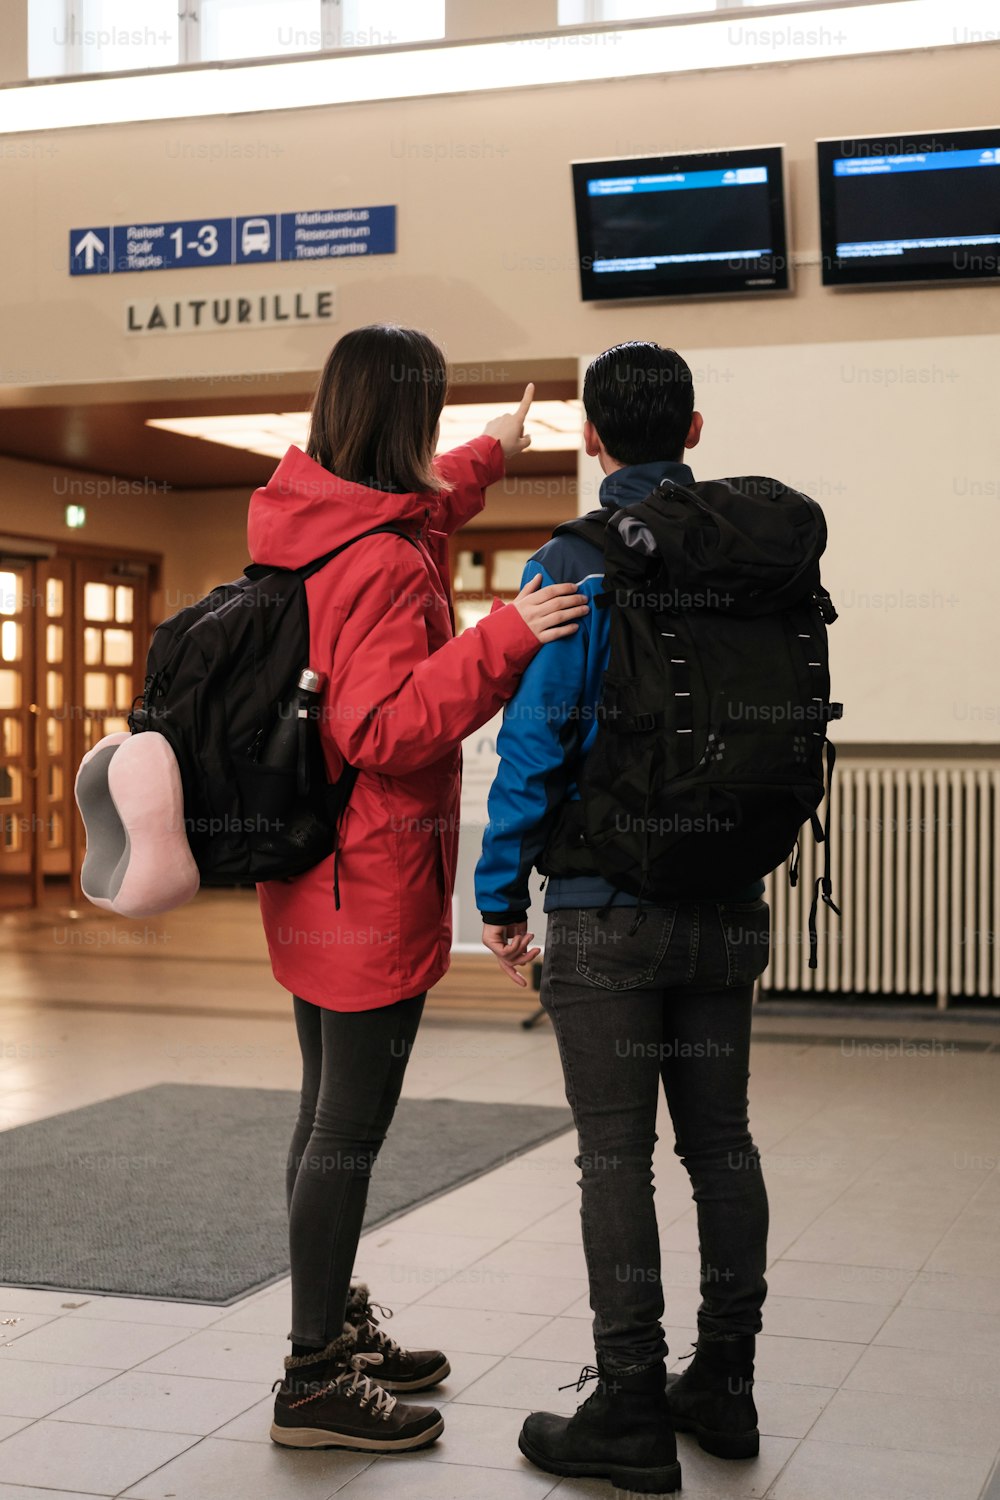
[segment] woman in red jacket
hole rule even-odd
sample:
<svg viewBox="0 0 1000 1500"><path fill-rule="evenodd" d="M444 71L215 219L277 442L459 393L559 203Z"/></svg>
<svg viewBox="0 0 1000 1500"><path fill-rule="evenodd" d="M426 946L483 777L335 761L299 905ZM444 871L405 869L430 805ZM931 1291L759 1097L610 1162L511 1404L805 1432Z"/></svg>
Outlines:
<svg viewBox="0 0 1000 1500"><path fill-rule="evenodd" d="M443 355L426 334L379 324L347 333L330 353L314 400L307 453L291 446L269 483L252 496L247 526L252 561L295 568L378 525L403 526L410 539L384 533L358 541L306 581L311 666L325 675L319 722L329 778L350 764L359 771L343 823L338 869L339 907L333 895L333 857L293 880L261 883L258 892L274 975L292 993L303 1063L301 1104L288 1162L293 1347L275 1403L272 1439L289 1447L347 1447L372 1452L411 1450L434 1442L444 1424L434 1408L402 1405L390 1392L429 1389L450 1372L440 1351L404 1351L379 1328L364 1285L350 1288L371 1170L393 1115L427 992L448 969L459 813L461 740L496 714L541 643L574 631L587 606L572 584L529 588L455 639L445 538L484 507L484 490L504 474L504 459L528 446L522 427L533 391L530 385L518 410L489 422L482 436L439 458L433 458L448 379Z"/></svg>

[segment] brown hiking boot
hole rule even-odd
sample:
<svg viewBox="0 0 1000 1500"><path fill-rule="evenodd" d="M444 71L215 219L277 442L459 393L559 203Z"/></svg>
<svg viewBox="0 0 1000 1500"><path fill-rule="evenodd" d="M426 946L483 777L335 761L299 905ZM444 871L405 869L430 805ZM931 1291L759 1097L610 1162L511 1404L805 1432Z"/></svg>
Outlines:
<svg viewBox="0 0 1000 1500"><path fill-rule="evenodd" d="M382 1361L372 1378L386 1390L412 1392L428 1389L439 1384L451 1373L450 1362L440 1350L405 1350L379 1326L375 1309L385 1317L392 1317L391 1310L371 1302L368 1284L358 1283L351 1288L347 1307L345 1329L355 1328L357 1336L356 1348L358 1353L382 1355Z"/></svg>
<svg viewBox="0 0 1000 1500"><path fill-rule="evenodd" d="M277 1392L270 1435L275 1444L296 1448L341 1448L381 1454L419 1449L431 1445L443 1431L443 1420L437 1409L404 1405L365 1373L380 1366L382 1356L357 1351L355 1331L350 1329L317 1354L285 1358L285 1376Z"/></svg>

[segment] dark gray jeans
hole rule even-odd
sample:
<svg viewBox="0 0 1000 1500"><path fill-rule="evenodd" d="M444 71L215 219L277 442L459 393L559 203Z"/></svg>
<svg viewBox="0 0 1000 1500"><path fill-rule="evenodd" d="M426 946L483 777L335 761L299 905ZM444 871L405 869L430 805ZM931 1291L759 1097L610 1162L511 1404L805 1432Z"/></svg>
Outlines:
<svg viewBox="0 0 1000 1500"><path fill-rule="evenodd" d="M293 1343L321 1349L342 1332L351 1276L363 1222L371 1172L394 1113L425 1000L424 994L383 1007L360 1012L335 1012L293 996L296 1025L303 1059L303 1080L299 1112L288 1157L285 1193L289 1210Z"/></svg>
<svg viewBox="0 0 1000 1500"><path fill-rule="evenodd" d="M651 1165L660 1084L664 1090L675 1133L675 1150L692 1180L701 1255L699 1337L718 1338L759 1332L764 1298L768 1204L757 1150L749 1132L747 1089L753 982L768 964L769 910L763 899L747 903L682 903L647 909L635 934L636 908L559 910L549 913L541 994L559 1045L568 1099L578 1131L582 1225L597 1353L607 1368L621 1374L665 1357L660 1252Z"/></svg>

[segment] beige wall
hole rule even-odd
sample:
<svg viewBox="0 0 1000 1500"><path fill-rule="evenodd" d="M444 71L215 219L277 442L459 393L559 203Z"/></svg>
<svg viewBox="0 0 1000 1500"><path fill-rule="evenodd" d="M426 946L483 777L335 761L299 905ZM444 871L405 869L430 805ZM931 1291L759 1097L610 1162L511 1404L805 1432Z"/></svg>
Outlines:
<svg viewBox="0 0 1000 1500"><path fill-rule="evenodd" d="M4 327L0 387L317 368L336 329L387 317L429 327L444 341L452 361L490 362L579 354L637 334L698 348L972 333L997 316L994 294L979 287L839 294L820 288L817 265L801 267L795 297L626 307L581 305L578 294L569 161L580 158L758 142L786 142L790 169L792 243L799 256L819 249L813 139L825 135L996 122L997 44L920 53L818 61L742 70L221 118L60 131L2 141L5 220L20 227L6 246L0 309ZM70 278L67 267L68 229L82 225L379 203L399 204L399 254L347 264L249 267ZM155 296L166 299L331 282L339 289L339 324L330 329L129 337L122 332L126 299Z"/></svg>
<svg viewBox="0 0 1000 1500"><path fill-rule="evenodd" d="M0 17L0 84L19 81L25 78L27 73L28 41L27 0L4 0Z"/></svg>
<svg viewBox="0 0 1000 1500"><path fill-rule="evenodd" d="M493 37L503 34L525 34L555 30L558 24L558 0L503 0L502 4L497 0L445 0L445 28L447 38Z"/></svg>
<svg viewBox="0 0 1000 1500"><path fill-rule="evenodd" d="M169 491L151 481L122 481L88 473L0 457L0 532L85 545L116 546L163 555L161 596L150 601L155 619L204 594L212 585L238 573L247 561L245 525L248 496L239 492ZM67 528L64 514L67 504L82 504L88 513L83 529Z"/></svg>

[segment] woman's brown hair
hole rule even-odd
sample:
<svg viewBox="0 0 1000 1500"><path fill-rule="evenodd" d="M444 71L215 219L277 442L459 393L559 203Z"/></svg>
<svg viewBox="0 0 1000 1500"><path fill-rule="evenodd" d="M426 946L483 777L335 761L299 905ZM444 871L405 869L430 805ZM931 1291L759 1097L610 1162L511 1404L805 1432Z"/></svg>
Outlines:
<svg viewBox="0 0 1000 1500"><path fill-rule="evenodd" d="M434 436L446 397L447 369L442 351L425 333L391 324L376 324L355 329L341 337L330 352L313 401L307 455L344 480L380 490L405 493L440 490L442 482L433 469Z"/></svg>

